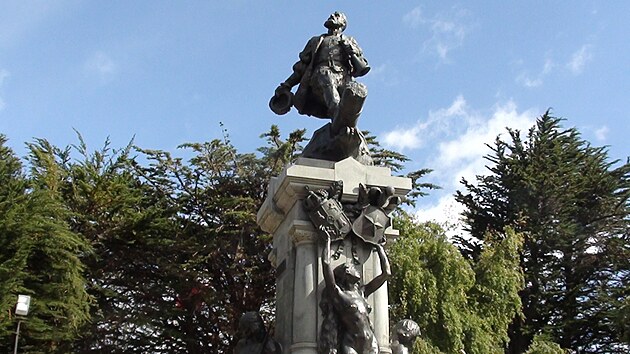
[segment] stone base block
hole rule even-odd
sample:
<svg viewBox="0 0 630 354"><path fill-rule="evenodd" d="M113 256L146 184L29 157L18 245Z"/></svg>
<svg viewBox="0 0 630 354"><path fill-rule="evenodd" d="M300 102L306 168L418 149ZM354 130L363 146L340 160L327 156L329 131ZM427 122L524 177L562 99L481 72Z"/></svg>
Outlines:
<svg viewBox="0 0 630 354"><path fill-rule="evenodd" d="M281 174L270 181L267 197L257 215L258 222L263 230L273 235L273 250L269 257L277 271L276 287L277 298L275 338L283 345L285 353L317 354L317 342L322 319L319 304L324 286L321 264L321 247L318 234L302 206L302 202L307 194L306 185L312 190L330 187L334 181L343 181L343 202L357 202L359 183L372 187L394 187L396 196L405 196L411 189L411 179L393 176L388 168L363 165L351 158L336 162L302 158L287 167ZM368 301L372 307L371 318L377 338L382 353L391 353L389 346L389 322L387 284L368 297ZM373 253L362 266L362 277L368 281L381 272L377 256ZM397 237L397 230L389 228L386 232L387 237ZM345 254L335 262L340 263L351 254ZM344 252L350 252L350 247L346 247Z"/></svg>

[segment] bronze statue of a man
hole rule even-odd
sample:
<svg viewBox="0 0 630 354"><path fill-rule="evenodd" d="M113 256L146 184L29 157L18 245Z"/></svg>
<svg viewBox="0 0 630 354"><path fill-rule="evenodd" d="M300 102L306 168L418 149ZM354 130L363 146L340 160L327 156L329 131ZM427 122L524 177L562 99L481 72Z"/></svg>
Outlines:
<svg viewBox="0 0 630 354"><path fill-rule="evenodd" d="M364 164L371 165L372 161L365 138L357 128L357 123L367 92L366 86L353 80L354 78L365 75L370 69L361 49L352 37L346 36L343 32L347 26L347 19L343 13L335 12L325 21L324 26L328 29L327 33L312 37L299 55L299 61L293 65L293 73L277 87L269 104L272 111L279 115L286 114L293 105L300 114L326 119L332 119L330 123L316 131L309 143L302 152L303 157L337 161L351 157ZM295 95L291 91L295 85L299 85Z"/></svg>
<svg viewBox="0 0 630 354"><path fill-rule="evenodd" d="M320 118L329 118L334 120L337 115L343 91L353 78L365 75L370 69L361 49L353 38L341 33L347 28L347 18L343 13L335 12L325 21L324 26L328 29L327 33L312 37L299 55L299 60L293 67L293 74L275 90L277 94L283 94L290 91L292 87L299 84L298 90L293 98L293 104L299 113Z"/></svg>

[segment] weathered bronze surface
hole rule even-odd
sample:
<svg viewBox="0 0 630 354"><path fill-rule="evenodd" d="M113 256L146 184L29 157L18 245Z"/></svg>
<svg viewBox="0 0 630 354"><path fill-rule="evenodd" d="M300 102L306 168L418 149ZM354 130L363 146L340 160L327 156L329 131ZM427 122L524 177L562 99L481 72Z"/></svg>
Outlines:
<svg viewBox="0 0 630 354"><path fill-rule="evenodd" d="M407 354L412 353L415 340L421 334L419 326L415 321L409 319L405 319L398 322L395 326L393 332L392 345L391 343L392 354Z"/></svg>
<svg viewBox="0 0 630 354"><path fill-rule="evenodd" d="M375 334L369 316L371 309L367 301L367 297L383 285L391 274L390 265L382 245L378 244L374 246L380 259L381 273L364 285L360 282L361 276L355 264L351 262L347 262L337 267L333 270L331 266L331 240L328 236L323 249L322 260L322 269L326 286L322 298L321 304L323 319L319 342L319 353L345 353L378 354L379 349Z"/></svg>
<svg viewBox="0 0 630 354"><path fill-rule="evenodd" d="M334 161L339 161L348 157L353 157L363 164L372 164L365 138L356 125L367 94L367 87L353 80L368 73L370 69L361 49L355 39L342 33L347 28L347 19L343 13L334 12L323 25L328 29L327 33L312 37L299 55L299 61L294 64L292 74L276 88L275 93L269 104L272 111L280 115L288 113L291 107L295 107L300 114L331 120L331 122L314 133L313 137L304 150L301 156ZM298 84L297 90L294 95L290 90Z"/></svg>
<svg viewBox="0 0 630 354"><path fill-rule="evenodd" d="M258 312L246 312L241 317L239 321L238 337L240 338L234 350L234 354L282 354L282 348L279 343L274 340L268 333L262 318Z"/></svg>

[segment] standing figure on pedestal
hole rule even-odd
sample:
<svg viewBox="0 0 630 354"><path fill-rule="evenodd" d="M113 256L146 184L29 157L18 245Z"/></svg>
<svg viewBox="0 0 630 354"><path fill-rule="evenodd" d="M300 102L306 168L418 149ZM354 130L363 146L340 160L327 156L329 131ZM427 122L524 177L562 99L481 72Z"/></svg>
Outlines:
<svg viewBox="0 0 630 354"><path fill-rule="evenodd" d="M381 273L364 286L360 283L361 275L355 265L351 262L344 263L333 270L331 266L331 237L327 234L322 256L322 262L323 274L326 286L321 304L324 314L324 321L320 335L319 352L326 354L379 354L379 349L375 334L369 316L371 309L366 298L384 284L391 274L390 265L382 245L378 244L375 247L380 261Z"/></svg>
<svg viewBox="0 0 630 354"><path fill-rule="evenodd" d="M367 92L365 85L355 82L353 78L365 75L370 69L361 49L353 38L341 33L347 28L347 19L343 13L334 12L323 25L329 30L324 34L312 37L299 55L299 61L293 65L293 73L277 87L269 105L275 114L286 114L293 105L300 114L331 119L332 123L326 125L314 133L313 137L303 152L304 157L339 161L350 156L365 164L372 164L364 137L356 126ZM290 90L300 84L294 96Z"/></svg>
<svg viewBox="0 0 630 354"><path fill-rule="evenodd" d="M254 311L244 313L239 320L239 327L238 332L239 340L234 350L234 354L282 354L282 349L279 343L269 336L262 318L258 312L252 312Z"/></svg>

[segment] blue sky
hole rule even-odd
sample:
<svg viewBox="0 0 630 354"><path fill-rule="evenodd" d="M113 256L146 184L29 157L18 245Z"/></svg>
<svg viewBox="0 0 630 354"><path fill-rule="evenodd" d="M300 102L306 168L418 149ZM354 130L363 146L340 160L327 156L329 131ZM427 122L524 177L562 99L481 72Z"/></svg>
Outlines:
<svg viewBox="0 0 630 354"><path fill-rule="evenodd" d="M201 1L4 1L0 5L0 129L18 155L27 154L23 144L39 136L61 146L78 142L73 129L80 131L91 148L98 148L109 135L115 147L123 147L133 136L140 147L173 151L181 143L221 138L221 121L240 152L250 152L263 143L258 136L276 123L284 133L304 126L310 133L324 122L292 113L276 117L266 106L276 86L288 76L300 50L311 36L324 32L323 23L331 11L344 11L350 20L346 33L357 39L373 69L362 81L370 90L359 125L377 135L383 144L410 156L409 170L427 167L436 171L426 179L445 187L419 202L418 215L422 218L452 219L459 212L451 197L462 176L469 178L484 171L482 156L489 152L485 145L508 126L525 130L549 107L555 115L567 118L566 126L576 126L593 145L609 145L611 158L624 159L629 155L627 136L630 131L630 1L468 1L464 2L436 1Z"/></svg>

